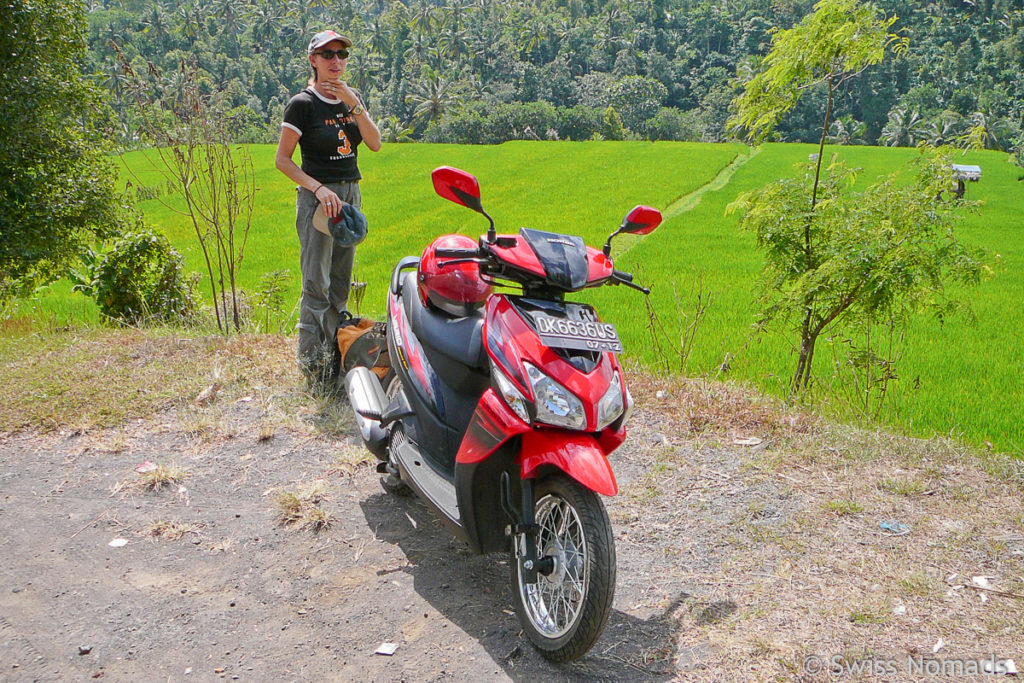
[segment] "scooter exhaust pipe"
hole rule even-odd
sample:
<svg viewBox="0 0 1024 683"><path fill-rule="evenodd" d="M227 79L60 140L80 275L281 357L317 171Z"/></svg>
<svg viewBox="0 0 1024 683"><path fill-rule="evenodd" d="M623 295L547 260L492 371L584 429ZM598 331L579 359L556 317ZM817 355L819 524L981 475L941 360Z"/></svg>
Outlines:
<svg viewBox="0 0 1024 683"><path fill-rule="evenodd" d="M356 420L362 439L368 450L380 457L386 453L387 432L381 427L380 420L387 403L379 378L366 367L356 366L346 374L345 382L350 404L356 416Z"/></svg>

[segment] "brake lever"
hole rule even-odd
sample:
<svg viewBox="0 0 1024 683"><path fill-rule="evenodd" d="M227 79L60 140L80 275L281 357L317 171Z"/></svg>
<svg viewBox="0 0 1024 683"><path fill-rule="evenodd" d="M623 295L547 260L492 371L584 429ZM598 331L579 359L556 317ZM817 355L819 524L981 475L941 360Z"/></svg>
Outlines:
<svg viewBox="0 0 1024 683"><path fill-rule="evenodd" d="M645 294L645 295L649 295L650 289L634 283L632 282L625 282L621 283L624 284L631 288L635 289Z"/></svg>
<svg viewBox="0 0 1024 683"><path fill-rule="evenodd" d="M438 261L438 268L442 269L450 265L454 265L466 263L475 263L479 265L485 265L489 263L487 259L472 257L467 257L465 258L457 258L444 261Z"/></svg>
<svg viewBox="0 0 1024 683"><path fill-rule="evenodd" d="M646 295L649 295L650 289L634 283L632 274L621 271L614 270L612 280L617 285L622 284L642 292Z"/></svg>

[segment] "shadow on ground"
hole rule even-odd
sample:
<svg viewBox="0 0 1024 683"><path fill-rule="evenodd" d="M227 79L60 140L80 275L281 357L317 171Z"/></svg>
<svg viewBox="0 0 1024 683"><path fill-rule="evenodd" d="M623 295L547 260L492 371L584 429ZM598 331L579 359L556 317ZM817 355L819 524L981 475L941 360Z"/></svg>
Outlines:
<svg viewBox="0 0 1024 683"><path fill-rule="evenodd" d="M512 600L509 556L503 554L475 555L442 525L419 500L380 493L366 498L359 503L368 524L379 540L396 545L406 556L408 564L399 569L412 577L415 591L446 619L480 643L498 666L513 680L605 680L667 680L688 667L688 656L675 653L679 622L674 616L689 597L685 592L677 596L663 612L646 619L640 619L618 608L613 609L601 638L584 658L568 664L556 664L544 660L521 631ZM446 636L435 631L423 635L444 640Z"/></svg>

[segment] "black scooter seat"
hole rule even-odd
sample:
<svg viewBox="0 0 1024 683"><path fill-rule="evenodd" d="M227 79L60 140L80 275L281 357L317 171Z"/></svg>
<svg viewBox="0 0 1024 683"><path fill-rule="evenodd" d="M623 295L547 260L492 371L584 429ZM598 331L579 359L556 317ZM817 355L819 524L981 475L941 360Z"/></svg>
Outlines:
<svg viewBox="0 0 1024 683"><path fill-rule="evenodd" d="M454 317L442 312L431 309L422 304L417 293L416 271L406 273L402 288L402 297L412 331L423 345L432 364L442 376L452 374L451 363L457 364L488 375L488 361L482 338L484 317L482 309L467 317ZM444 358L437 358L438 353Z"/></svg>

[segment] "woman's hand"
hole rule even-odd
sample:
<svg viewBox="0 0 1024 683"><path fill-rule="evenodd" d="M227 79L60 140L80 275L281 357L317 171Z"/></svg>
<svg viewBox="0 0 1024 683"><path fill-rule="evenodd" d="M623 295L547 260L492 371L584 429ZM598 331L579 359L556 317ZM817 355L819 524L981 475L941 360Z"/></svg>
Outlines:
<svg viewBox="0 0 1024 683"><path fill-rule="evenodd" d="M318 200L325 214L330 218L334 218L339 215L343 204L338 195L325 185L322 185L315 191L314 195Z"/></svg>
<svg viewBox="0 0 1024 683"><path fill-rule="evenodd" d="M352 109L359 104L359 100L354 91L343 81L332 81L326 80L319 83L325 94L341 100Z"/></svg>

